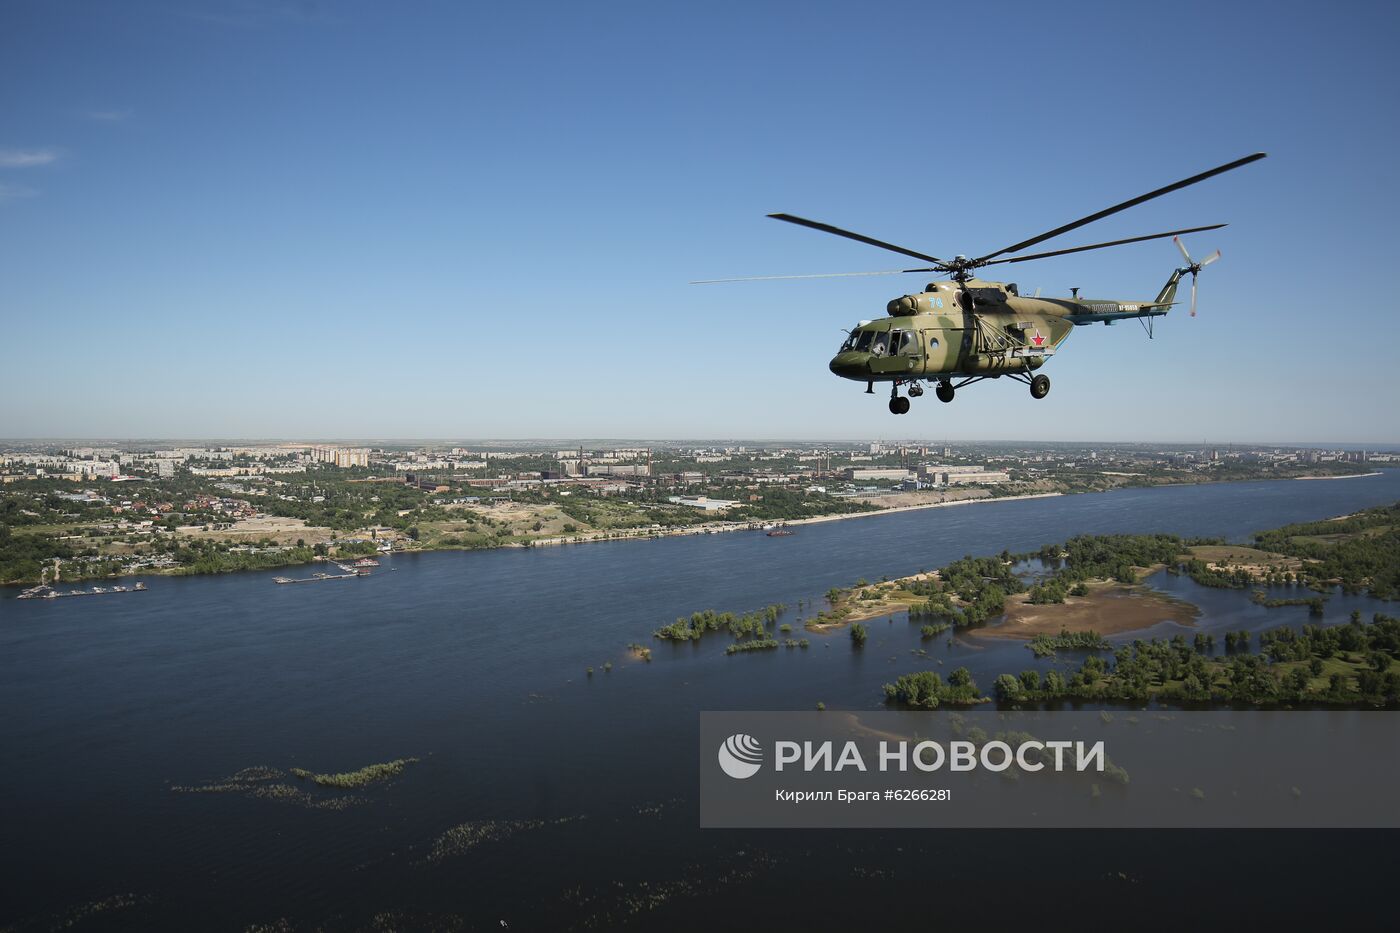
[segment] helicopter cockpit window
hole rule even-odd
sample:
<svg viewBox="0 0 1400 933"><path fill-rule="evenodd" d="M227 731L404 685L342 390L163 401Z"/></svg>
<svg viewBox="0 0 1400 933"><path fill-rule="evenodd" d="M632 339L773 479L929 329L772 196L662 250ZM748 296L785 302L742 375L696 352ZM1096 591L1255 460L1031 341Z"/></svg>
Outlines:
<svg viewBox="0 0 1400 933"><path fill-rule="evenodd" d="M854 348L859 351L867 351L870 347L874 332L869 330L857 331L855 335L856 340Z"/></svg>
<svg viewBox="0 0 1400 933"><path fill-rule="evenodd" d="M842 344L839 352L846 352L854 349L859 333L856 331L851 331L846 339Z"/></svg>
<svg viewBox="0 0 1400 933"><path fill-rule="evenodd" d="M889 351L891 355L898 354L906 354L910 352L913 346L912 333L904 331L891 331L890 336Z"/></svg>
<svg viewBox="0 0 1400 933"><path fill-rule="evenodd" d="M870 346L870 352L878 356L884 355L889 351L888 334L884 332L876 332Z"/></svg>

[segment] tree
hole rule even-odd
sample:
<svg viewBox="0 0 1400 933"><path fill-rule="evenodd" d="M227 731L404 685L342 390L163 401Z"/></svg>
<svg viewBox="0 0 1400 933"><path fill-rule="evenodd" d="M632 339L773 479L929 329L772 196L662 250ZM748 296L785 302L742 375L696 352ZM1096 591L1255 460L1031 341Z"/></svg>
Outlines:
<svg viewBox="0 0 1400 933"><path fill-rule="evenodd" d="M1008 673L998 675L994 687L998 701L1007 702L1022 699L1024 695L1022 682L1015 676Z"/></svg>
<svg viewBox="0 0 1400 933"><path fill-rule="evenodd" d="M868 632L865 626L860 623L854 623L851 628L850 633L851 640L854 647L859 648L863 647L868 637Z"/></svg>

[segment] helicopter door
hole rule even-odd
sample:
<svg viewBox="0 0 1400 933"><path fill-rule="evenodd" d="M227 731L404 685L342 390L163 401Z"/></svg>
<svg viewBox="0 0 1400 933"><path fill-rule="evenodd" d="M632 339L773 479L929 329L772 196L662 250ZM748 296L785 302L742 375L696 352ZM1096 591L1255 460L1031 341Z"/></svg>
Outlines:
<svg viewBox="0 0 1400 933"><path fill-rule="evenodd" d="M923 334L917 331L907 331L902 333L899 346L899 352L909 360L909 371L911 375L923 373L925 361Z"/></svg>

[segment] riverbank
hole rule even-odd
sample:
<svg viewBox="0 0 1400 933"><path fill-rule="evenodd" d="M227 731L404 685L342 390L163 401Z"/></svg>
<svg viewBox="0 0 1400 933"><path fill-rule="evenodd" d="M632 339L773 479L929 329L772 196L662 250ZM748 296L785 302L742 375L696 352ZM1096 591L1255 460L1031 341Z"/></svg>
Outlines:
<svg viewBox="0 0 1400 933"><path fill-rule="evenodd" d="M986 496L875 509L870 511L832 514L772 522L733 522L717 521L675 528L641 528L528 538L522 541L509 541L487 546L457 545L396 548L394 554L415 554L443 551L490 550L502 548L547 547L608 541L625 541L759 530L770 524L779 524L790 529L836 521L952 507L970 504L1021 501L1077 495L1092 490L1071 490L1028 493L1006 496ZM73 580L100 580L139 576L201 575L224 573L247 569L267 569L310 565L312 561L283 559L279 556L266 555L257 567L235 566L208 571L191 569L188 565L163 568L144 568L113 574L82 574L80 570L67 578ZM1151 484L1151 488L1219 486L1257 480L1225 480L1211 483L1167 484ZM1323 480L1384 476L1384 470L1365 474L1295 477L1301 479ZM8 581L0 586L26 587L41 582L36 577Z"/></svg>
<svg viewBox="0 0 1400 933"><path fill-rule="evenodd" d="M598 533L535 539L523 543L502 545L506 547L537 547L636 539L672 537L759 530L776 524L788 529L799 526L821 524L830 522L981 503L1004 502L1057 497L1066 493L1053 492L1000 497L983 497L878 509L864 512L842 513L773 522L718 522L672 529L639 529L635 531ZM436 550L447 550L452 548L441 548Z"/></svg>

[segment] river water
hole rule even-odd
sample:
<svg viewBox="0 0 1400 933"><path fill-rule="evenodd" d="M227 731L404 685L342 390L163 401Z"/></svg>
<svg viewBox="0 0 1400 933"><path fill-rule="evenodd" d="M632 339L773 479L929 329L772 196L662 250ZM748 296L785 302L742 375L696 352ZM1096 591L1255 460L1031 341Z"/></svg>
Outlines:
<svg viewBox="0 0 1400 933"><path fill-rule="evenodd" d="M1 928L232 929L283 922L286 928L609 929L625 924L705 929L740 911L753 923L910 923L926 915L930 878L996 897L987 866L1004 864L1009 844L1057 851L1030 857L1027 892L1084 888L1106 904L1183 884L1209 871L1255 879L1302 871L1328 892L1378 881L1390 843L1382 834L1287 834L1181 834L1073 834L953 833L704 831L697 829L698 710L708 709L878 709L882 684L907 671L968 665L985 688L996 673L1035 666L1023 644L955 636L924 644L904 617L871 621L869 644L856 653L844 631L811 638L811 647L725 656L723 635L680 646L651 639L654 628L701 608L742 611L781 601L795 629L829 587L936 567L962 555L1027 550L1080 533L1161 532L1245 541L1253 531L1400 500L1400 470L1367 478L1168 487L961 506L802 526L791 538L739 533L544 548L394 556L368 578L276 587L273 575L307 576L309 568L208 577L148 578L148 592L56 601L16 601L17 589L0 592ZM404 757L418 757L397 779L353 793L353 806L326 807L347 794L313 789L292 800L246 792L277 781L224 781L247 767L338 772ZM1203 606L1202 629L1217 632L1306 621L1306 609L1261 609L1245 593L1205 591L1186 580L1159 576L1154 583ZM1347 867L1286 857L1321 840L1357 854ZM1396 605L1334 596L1326 621L1341 622L1353 608L1398 614ZM650 664L631 657L629 642L654 646ZM176 788L223 784L222 792L188 793Z"/></svg>

